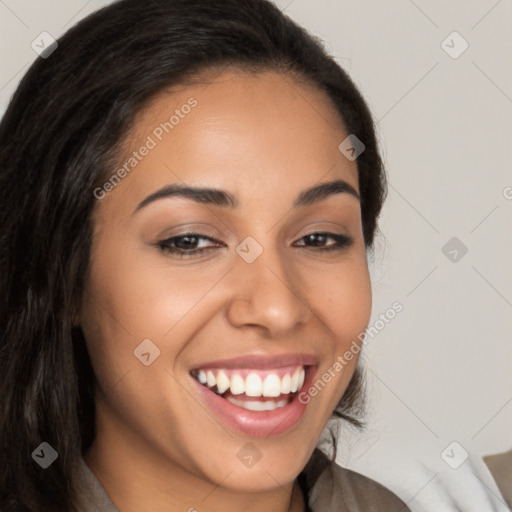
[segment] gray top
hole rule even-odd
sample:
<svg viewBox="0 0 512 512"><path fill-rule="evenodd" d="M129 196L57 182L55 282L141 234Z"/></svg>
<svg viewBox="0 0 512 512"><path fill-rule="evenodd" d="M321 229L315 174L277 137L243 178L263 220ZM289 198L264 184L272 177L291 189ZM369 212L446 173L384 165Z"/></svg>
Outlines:
<svg viewBox="0 0 512 512"><path fill-rule="evenodd" d="M315 451L304 472L311 488L309 499L309 508L311 512L406 512L411 511L397 496L380 484L360 474L341 467L336 464L329 464L327 459L319 450ZM120 512L111 500L102 485L82 458L80 461L79 496L78 512ZM309 480L309 472L314 466L321 468L321 474L314 483Z"/></svg>

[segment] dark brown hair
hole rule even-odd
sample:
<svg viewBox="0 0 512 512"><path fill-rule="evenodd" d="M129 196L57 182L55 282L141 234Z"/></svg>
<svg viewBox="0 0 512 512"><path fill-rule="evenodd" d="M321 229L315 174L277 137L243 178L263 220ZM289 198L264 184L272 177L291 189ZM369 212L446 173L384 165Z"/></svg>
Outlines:
<svg viewBox="0 0 512 512"><path fill-rule="evenodd" d="M205 70L228 66L254 70L271 70L302 78L329 95L349 134L354 134L367 146L357 160L364 240L368 249L372 248L378 218L386 192L385 175L377 145L373 121L367 105L346 72L325 51L320 43L267 0L120 0L83 19L58 40L58 48L46 58L38 57L21 81L0 124L0 392L0 508L4 511L56 512L74 510L77 462L94 438L94 376L81 329L72 327L72 315L78 309L89 264L95 184L110 176L114 159L136 116L156 94ZM358 369L334 414L357 426L361 394L361 375ZM31 453L44 440L58 451L58 460L44 471L32 460Z"/></svg>

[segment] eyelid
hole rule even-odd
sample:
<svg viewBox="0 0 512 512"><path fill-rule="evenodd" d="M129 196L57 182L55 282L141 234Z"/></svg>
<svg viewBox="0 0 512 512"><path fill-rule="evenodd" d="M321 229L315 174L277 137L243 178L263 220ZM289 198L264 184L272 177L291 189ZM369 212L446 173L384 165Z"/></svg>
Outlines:
<svg viewBox="0 0 512 512"><path fill-rule="evenodd" d="M161 251L170 253L182 258L190 257L199 254L201 255L212 250L213 249L221 247L226 247L225 243L212 237L197 232L187 231L162 239L155 244ZM174 247L171 242L177 239L185 238L188 237L195 238L209 242L209 246L201 248L194 248L190 250L182 249Z"/></svg>
<svg viewBox="0 0 512 512"><path fill-rule="evenodd" d="M221 231L212 225L207 223L195 222L196 223L184 222L161 231L157 238L163 240L181 236L193 235L211 238L221 238L224 236Z"/></svg>
<svg viewBox="0 0 512 512"><path fill-rule="evenodd" d="M189 237L197 238L201 240L205 240L211 242L216 245L221 245L219 244L225 245L225 243L215 238L205 234L193 231L187 231L183 232L169 236L167 236L158 242L158 244L162 244L173 240L182 238Z"/></svg>
<svg viewBox="0 0 512 512"><path fill-rule="evenodd" d="M334 249L342 249L351 246L354 242L354 238L348 234L336 233L324 230L316 230L307 233L298 238L296 242L301 241L307 237L313 235L322 235L335 241L336 243L322 247L302 245L299 246L302 247L318 251Z"/></svg>

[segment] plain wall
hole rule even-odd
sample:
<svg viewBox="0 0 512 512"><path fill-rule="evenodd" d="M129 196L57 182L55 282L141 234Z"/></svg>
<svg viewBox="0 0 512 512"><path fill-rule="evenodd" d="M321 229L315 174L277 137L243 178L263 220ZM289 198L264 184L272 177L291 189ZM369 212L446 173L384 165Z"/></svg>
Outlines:
<svg viewBox="0 0 512 512"><path fill-rule="evenodd" d="M374 308L370 326L397 300L404 307L364 348L369 400L368 429L362 434L343 433L338 458L343 464L370 475L381 456L392 469L395 460L439 458L441 451L454 439L469 451L482 455L512 448L512 148L512 3L508 1L467 1L291 0L278 0L277 4L290 16L325 41L328 49L355 80L375 115L389 179L389 193L381 221L383 236L379 238L371 269L373 278ZM78 20L108 2L77 0L6 0L0 3L0 114L4 109L18 82L36 56L30 44L44 30L57 37ZM465 52L453 59L443 48L441 43L455 30L470 44ZM463 40L451 35L445 44L453 54L462 48ZM443 248L454 236L456 245ZM462 243L468 251L462 256Z"/></svg>

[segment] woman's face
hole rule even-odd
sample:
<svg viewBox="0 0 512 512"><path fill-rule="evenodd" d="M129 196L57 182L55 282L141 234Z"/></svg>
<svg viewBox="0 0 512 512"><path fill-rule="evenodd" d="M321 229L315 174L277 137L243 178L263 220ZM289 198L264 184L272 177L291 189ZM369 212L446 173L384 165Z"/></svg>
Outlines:
<svg viewBox="0 0 512 512"><path fill-rule="evenodd" d="M325 94L276 73L249 75L226 71L211 82L181 87L155 98L139 116L111 183L98 190L91 266L79 321L82 326L98 383L97 414L96 460L115 460L120 471L139 471L140 478L159 480L159 486L189 481L199 490L201 482L234 490L261 491L290 483L305 466L322 431L354 372L358 356L335 366L369 323L371 294L358 197L349 191L359 192L356 162L346 158L337 147L348 135ZM302 385L302 399L289 389ZM193 187L187 194L176 193L177 187ZM339 180L338 186L316 189ZM306 394L316 384L317 393Z"/></svg>

